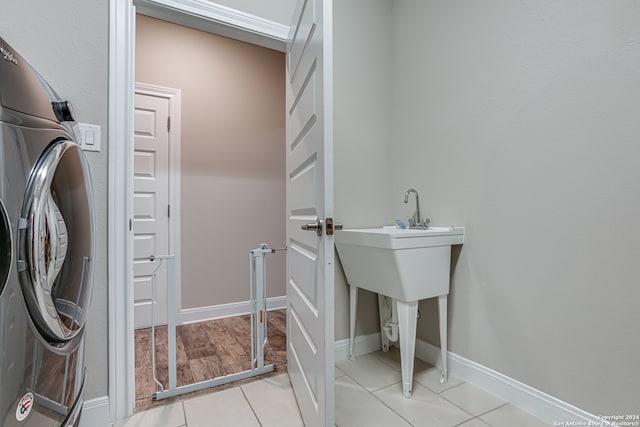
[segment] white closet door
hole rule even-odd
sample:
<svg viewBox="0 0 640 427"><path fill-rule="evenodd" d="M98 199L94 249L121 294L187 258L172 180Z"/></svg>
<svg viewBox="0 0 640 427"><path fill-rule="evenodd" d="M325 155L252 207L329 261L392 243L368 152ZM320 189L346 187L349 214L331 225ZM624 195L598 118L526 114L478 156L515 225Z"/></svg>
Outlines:
<svg viewBox="0 0 640 427"><path fill-rule="evenodd" d="M156 270L156 291L155 308L152 302L152 287L153 273L158 266L158 261L153 262L149 261L149 255L169 255L169 145L168 117L169 113L169 100L165 98L135 93L134 139L134 218L133 222L134 240L134 328L142 328L151 326L151 310L154 309L155 325L167 323L167 300L166 291L167 285L166 266L162 266Z"/></svg>

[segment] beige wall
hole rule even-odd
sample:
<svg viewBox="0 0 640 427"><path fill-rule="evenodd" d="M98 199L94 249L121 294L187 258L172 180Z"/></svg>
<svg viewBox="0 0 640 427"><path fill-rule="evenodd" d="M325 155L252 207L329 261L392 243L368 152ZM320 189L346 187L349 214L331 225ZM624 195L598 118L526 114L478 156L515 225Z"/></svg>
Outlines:
<svg viewBox="0 0 640 427"><path fill-rule="evenodd" d="M181 154L181 228L182 308L195 308L249 300L249 251L264 242L274 247L284 247L285 241L285 173L284 54L275 51L138 15L136 43L136 81L181 89L182 93ZM285 295L285 254L277 253L268 257L267 268L268 297Z"/></svg>
<svg viewBox="0 0 640 427"><path fill-rule="evenodd" d="M450 350L595 414L636 414L640 400L639 282L640 196L640 119L640 3L632 0L611 2L572 0L557 2L494 0L480 1L439 1L405 0L392 2L393 49L392 132L392 202L394 216L407 217L410 211L397 200L409 186L419 189L424 212L437 224L466 225L465 242L455 268L450 304ZM421 336L433 335L437 321L427 314L419 326ZM422 304L422 314L436 312L435 304Z"/></svg>

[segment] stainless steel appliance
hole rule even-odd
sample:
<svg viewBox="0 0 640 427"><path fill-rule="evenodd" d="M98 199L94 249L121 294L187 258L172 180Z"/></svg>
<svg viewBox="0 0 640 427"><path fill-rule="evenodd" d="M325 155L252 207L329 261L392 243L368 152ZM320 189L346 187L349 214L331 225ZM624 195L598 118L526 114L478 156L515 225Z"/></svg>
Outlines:
<svg viewBox="0 0 640 427"><path fill-rule="evenodd" d="M88 164L73 135L74 115L69 103L61 99L33 68L4 41L0 38L0 424L5 427L22 426L35 427L74 426L78 424L82 408L85 379L84 356L84 325L91 297L94 265L94 236L93 201Z"/></svg>

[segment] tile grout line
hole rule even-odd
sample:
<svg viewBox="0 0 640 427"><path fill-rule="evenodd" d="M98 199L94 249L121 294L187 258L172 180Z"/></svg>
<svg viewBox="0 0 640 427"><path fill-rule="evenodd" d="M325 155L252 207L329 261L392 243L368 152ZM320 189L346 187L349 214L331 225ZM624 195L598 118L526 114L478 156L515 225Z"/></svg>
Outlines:
<svg viewBox="0 0 640 427"><path fill-rule="evenodd" d="M345 371L341 369L342 372L347 376L352 379L352 380L366 391L370 393L372 393L366 387L351 376ZM382 386L375 389L372 391L378 391L383 389L384 388L401 383L403 379L400 379L400 380L387 385ZM392 367L396 372L401 372L396 369ZM377 360L378 359L373 356L372 357ZM362 356L358 356L356 357L360 357ZM335 369L335 364L334 367Z"/></svg>
<svg viewBox="0 0 640 427"><path fill-rule="evenodd" d="M352 381L361 387L366 393L370 394L373 398L399 417L410 425L410 426L415 427L411 422L401 415L388 405L377 397L373 392L369 390L352 377L347 373L345 373L345 376L349 377ZM400 382L395 382L386 386L380 387L374 391L378 391L391 386L399 384L403 381L398 381Z"/></svg>
<svg viewBox="0 0 640 427"><path fill-rule="evenodd" d="M383 362L383 363L397 371L401 372L401 370L398 370L396 366L390 362L389 363L388 358L380 358L374 355L378 352L374 352L372 353L368 353L377 360ZM387 352L382 352L382 350L379 350L384 354L389 353Z"/></svg>
<svg viewBox="0 0 640 427"><path fill-rule="evenodd" d="M446 399L445 397L441 396L443 394L456 388L460 387L465 384L468 384L465 382L461 382L461 383L451 386L451 387L436 393L438 395Z"/></svg>
<svg viewBox="0 0 640 427"><path fill-rule="evenodd" d="M181 403L183 413L184 421L184 427L189 427L188 425L188 421L187 416L186 409L184 405L184 403L185 399L181 399L180 403Z"/></svg>
<svg viewBox="0 0 640 427"><path fill-rule="evenodd" d="M431 391L435 394L441 397L442 394L453 389L454 388L466 383L463 382L459 384L454 385L439 392L436 391L432 389L427 385L422 383L419 381L414 379L415 382L420 385Z"/></svg>
<svg viewBox="0 0 640 427"><path fill-rule="evenodd" d="M509 404L508 402L504 402L504 403L496 407L482 413L478 415L473 414L460 406L454 402L441 395L446 392L452 390L465 384L468 384L465 382L456 385L452 387L436 394L457 408L470 415L474 418L471 419L478 418L478 420L480 416L485 415L490 412L494 411L504 406ZM483 422L485 420L480 420ZM468 422L468 420L464 422ZM492 396L494 395L489 395Z"/></svg>
<svg viewBox="0 0 640 427"><path fill-rule="evenodd" d="M482 420L478 417L473 417L475 418L472 418L454 426L455 427L460 427L469 422L474 420L478 420L478 421L487 425L487 427L494 427L486 422L487 421Z"/></svg>
<svg viewBox="0 0 640 427"><path fill-rule="evenodd" d="M256 420L261 427L263 427L263 425L251 403L246 395L242 385L239 385L238 389L239 388L248 405Z"/></svg>
<svg viewBox="0 0 640 427"><path fill-rule="evenodd" d="M433 393L437 396L448 402L454 406L470 416L471 418L468 419L457 425L460 425L470 421L477 417L473 414L460 407L447 399L429 388L425 385L422 384L415 380L412 381L414 381L429 391ZM450 390L463 384L465 383L463 381L463 383L453 386L450 388L441 392L442 393L443 393L448 390Z"/></svg>
<svg viewBox="0 0 640 427"><path fill-rule="evenodd" d="M494 408L478 415L476 416L479 418L490 413L498 410L510 404L509 402L505 402L505 403ZM481 421L485 422L484 420Z"/></svg>

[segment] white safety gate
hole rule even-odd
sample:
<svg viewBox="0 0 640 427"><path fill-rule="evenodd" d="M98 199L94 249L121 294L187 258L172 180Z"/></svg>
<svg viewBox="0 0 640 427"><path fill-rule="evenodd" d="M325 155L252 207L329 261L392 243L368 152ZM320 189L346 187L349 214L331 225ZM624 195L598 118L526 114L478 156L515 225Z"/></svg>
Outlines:
<svg viewBox="0 0 640 427"><path fill-rule="evenodd" d="M259 247L250 251L250 303L251 311L250 315L251 331L251 368L248 370L177 387L176 331L176 321L175 256L170 255L162 256L153 255L148 258L152 262L159 262L153 273L152 290L153 307L155 307L156 289L156 274L162 266L166 264L167 288L167 317L168 339L168 386L166 387L157 379L155 355L155 317L153 308L151 315L152 358L153 380L161 388L152 395L153 399L160 400L241 380L273 371L276 364L264 365L264 348L268 343L267 324L266 271L266 254L283 251L287 248L275 249L266 244L261 244Z"/></svg>

